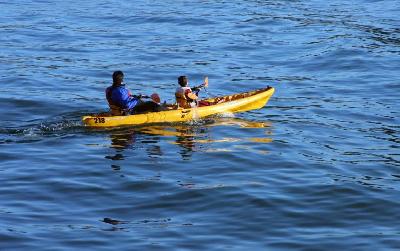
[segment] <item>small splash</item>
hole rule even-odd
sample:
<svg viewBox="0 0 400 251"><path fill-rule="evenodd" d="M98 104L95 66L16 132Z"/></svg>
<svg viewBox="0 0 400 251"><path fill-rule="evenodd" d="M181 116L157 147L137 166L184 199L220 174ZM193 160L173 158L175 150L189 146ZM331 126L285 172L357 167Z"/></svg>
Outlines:
<svg viewBox="0 0 400 251"><path fill-rule="evenodd" d="M223 118L235 118L235 114L230 112L226 112L222 113L218 114L217 118L218 117Z"/></svg>
<svg viewBox="0 0 400 251"><path fill-rule="evenodd" d="M194 140L194 142L199 143L221 143L230 142L230 143L242 141L241 140L240 138L234 138L224 137L226 138L218 139L202 139Z"/></svg>
<svg viewBox="0 0 400 251"><path fill-rule="evenodd" d="M198 111L198 107L197 106L192 108L193 114L192 119L195 120L199 120L200 118L200 116Z"/></svg>
<svg viewBox="0 0 400 251"><path fill-rule="evenodd" d="M210 149L205 149L204 152L214 153L219 152L233 152L233 150L232 149L218 148L208 148Z"/></svg>

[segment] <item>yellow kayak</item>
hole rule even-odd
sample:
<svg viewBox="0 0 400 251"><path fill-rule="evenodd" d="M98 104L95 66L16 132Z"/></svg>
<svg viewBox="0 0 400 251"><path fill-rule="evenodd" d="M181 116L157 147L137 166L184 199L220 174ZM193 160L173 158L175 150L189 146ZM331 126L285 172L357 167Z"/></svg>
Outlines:
<svg viewBox="0 0 400 251"><path fill-rule="evenodd" d="M94 127L111 127L127 125L135 125L155 123L183 122L206 117L217 114L241 112L263 108L274 92L274 88L270 87L262 89L236 94L202 100L210 105L186 109L184 108L179 108L173 105L167 106L165 111L154 112L122 116L113 116L106 113L89 116L84 116L82 119L85 126Z"/></svg>

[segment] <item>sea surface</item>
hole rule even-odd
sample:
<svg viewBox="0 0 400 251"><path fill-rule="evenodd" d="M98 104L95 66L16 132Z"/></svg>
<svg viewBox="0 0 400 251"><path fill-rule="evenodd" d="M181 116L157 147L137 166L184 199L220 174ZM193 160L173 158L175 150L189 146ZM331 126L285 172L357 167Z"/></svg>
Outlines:
<svg viewBox="0 0 400 251"><path fill-rule="evenodd" d="M192 0L138 1L120 0L21 0L0 2L0 250L363 250L400 250L400 2L396 0L331 0L272 0L198 1ZM226 114L192 122L103 129L85 128L80 120L82 116L108 110L103 90L112 83L111 75L114 70L124 70L126 85L136 94L159 93L163 101L172 102L178 76L187 75L192 86L200 84L205 76L209 76L209 88L199 94L204 97L236 93L272 86L277 90L265 108L238 114Z"/></svg>

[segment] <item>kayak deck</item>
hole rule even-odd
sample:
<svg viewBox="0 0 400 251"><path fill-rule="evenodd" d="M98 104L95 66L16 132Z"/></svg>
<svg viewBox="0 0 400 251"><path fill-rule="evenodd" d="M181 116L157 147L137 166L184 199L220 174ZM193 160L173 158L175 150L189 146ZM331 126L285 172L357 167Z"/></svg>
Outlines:
<svg viewBox="0 0 400 251"><path fill-rule="evenodd" d="M128 125L136 125L152 123L162 123L183 122L195 119L203 118L211 115L230 112L230 113L241 112L263 108L275 91L273 87L267 87L262 89L242 93L210 98L199 101L199 103L206 103L209 105L192 108L179 108L175 105L167 105L164 111L146 113L122 116L113 116L108 113L104 113L88 116L84 116L82 120L85 126L94 127L110 127Z"/></svg>

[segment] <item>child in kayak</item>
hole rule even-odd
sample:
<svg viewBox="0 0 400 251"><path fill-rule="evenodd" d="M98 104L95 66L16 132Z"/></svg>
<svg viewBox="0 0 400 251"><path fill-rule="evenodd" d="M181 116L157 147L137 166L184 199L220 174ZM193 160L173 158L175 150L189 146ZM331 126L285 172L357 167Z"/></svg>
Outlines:
<svg viewBox="0 0 400 251"><path fill-rule="evenodd" d="M207 87L208 85L208 78L206 77L203 84L200 85L192 88L188 86L188 80L186 76L180 76L178 79L178 83L180 86L176 89L175 93L176 101L179 107L186 108L190 108L198 106L202 106L209 105L208 102L198 101L200 102L197 101L199 92L202 87Z"/></svg>
<svg viewBox="0 0 400 251"><path fill-rule="evenodd" d="M153 112L160 111L160 97L156 94L151 94L152 101L142 101L141 98L148 98L147 96L137 95L133 95L125 86L123 82L124 76L123 71L115 71L112 76L113 80L112 86L108 87L105 92L106 96L110 109L112 115L124 115L140 113L149 112Z"/></svg>

